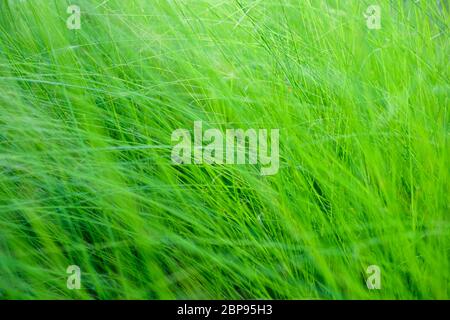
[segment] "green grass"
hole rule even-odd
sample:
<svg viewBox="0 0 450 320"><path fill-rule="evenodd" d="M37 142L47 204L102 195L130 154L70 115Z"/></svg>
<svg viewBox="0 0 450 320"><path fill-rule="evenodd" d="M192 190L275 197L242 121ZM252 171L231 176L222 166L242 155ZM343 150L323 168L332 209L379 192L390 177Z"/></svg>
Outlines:
<svg viewBox="0 0 450 320"><path fill-rule="evenodd" d="M210 299L223 298L350 299L448 299L450 278L449 137L449 68L448 11L434 1L368 0L270 0L186 1L131 0L89 1L37 0L23 1L0 1L0 299ZM280 129L280 171L274 176L261 176L255 165L196 165L176 166L171 163L171 133L177 128L190 128L200 119L206 127ZM368 30L363 14L369 5L379 3L382 9L382 29ZM68 30L66 7L73 3L82 7L81 30ZM67 290L67 266L81 266L81 290ZM367 290L367 266L380 266L382 290Z"/></svg>

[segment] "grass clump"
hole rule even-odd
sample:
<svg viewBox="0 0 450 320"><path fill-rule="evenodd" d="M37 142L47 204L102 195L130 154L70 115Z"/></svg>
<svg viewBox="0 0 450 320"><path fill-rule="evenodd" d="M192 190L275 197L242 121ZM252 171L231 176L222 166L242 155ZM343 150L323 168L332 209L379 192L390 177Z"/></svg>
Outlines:
<svg viewBox="0 0 450 320"><path fill-rule="evenodd" d="M448 14L444 1L377 1L382 9L382 27L378 30L368 30L363 14L372 1L331 0L315 1L215 1L77 0L81 10L81 30L69 30L66 25L68 1L4 1L0 2L0 296L5 299L215 299L219 298L350 299L449 299L450 270L449 169L448 124L449 69ZM274 176L260 176L257 166L172 165L170 133L179 128L191 128L195 120L214 128L280 128L280 171ZM77 264L82 270L81 290L66 289L66 267ZM382 290L368 290L365 282L368 265L381 267Z"/></svg>

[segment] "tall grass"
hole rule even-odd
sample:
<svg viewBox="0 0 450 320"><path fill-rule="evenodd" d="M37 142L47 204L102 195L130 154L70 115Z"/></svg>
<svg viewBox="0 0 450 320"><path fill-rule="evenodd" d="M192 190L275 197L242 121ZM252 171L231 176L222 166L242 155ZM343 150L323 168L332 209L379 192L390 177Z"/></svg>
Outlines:
<svg viewBox="0 0 450 320"><path fill-rule="evenodd" d="M388 0L258 0L201 0L17 1L0 1L0 297L4 299L158 299L205 298L370 299L448 299L450 278L449 161L449 68L448 13L444 2ZM280 171L274 176L261 176L256 165L198 165L174 166L170 160L172 130L191 127L198 119L210 128L280 128ZM368 6L376 2L382 7L382 29L368 30L363 14ZM366 267L377 264L381 270L382 290L367 290ZM78 4L82 10L80 31L66 28L68 4ZM82 273L80 290L68 290L66 267L78 264Z"/></svg>

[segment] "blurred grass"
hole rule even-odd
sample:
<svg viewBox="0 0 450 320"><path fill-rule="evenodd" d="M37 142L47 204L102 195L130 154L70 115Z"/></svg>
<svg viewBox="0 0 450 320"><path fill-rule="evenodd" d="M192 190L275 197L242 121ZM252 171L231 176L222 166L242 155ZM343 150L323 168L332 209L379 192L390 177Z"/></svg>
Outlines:
<svg viewBox="0 0 450 320"><path fill-rule="evenodd" d="M448 11L434 1L377 0L382 8L382 30L367 30L363 14L372 1L331 0L225 1L76 0L82 11L81 30L66 29L66 7L73 2L59 0L1 1L0 9L0 299L156 299L203 298L448 299L450 276L449 166L448 127L449 68ZM207 127L230 128L280 128L281 167L278 175L262 177L255 166L172 166L170 159L172 130L191 127L195 120L202 120ZM365 282L367 265L378 264L382 271L382 290L368 291ZM82 269L82 290L66 289L66 267L75 263Z"/></svg>

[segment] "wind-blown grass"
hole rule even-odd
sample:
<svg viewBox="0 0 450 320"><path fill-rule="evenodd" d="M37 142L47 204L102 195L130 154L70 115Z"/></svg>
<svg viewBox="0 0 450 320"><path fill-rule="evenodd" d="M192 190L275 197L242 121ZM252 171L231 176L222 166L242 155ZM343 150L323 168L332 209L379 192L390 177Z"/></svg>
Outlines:
<svg viewBox="0 0 450 320"><path fill-rule="evenodd" d="M443 1L439 7L435 1L340 0L218 1L76 0L82 11L81 30L66 29L68 1L5 1L0 2L0 297L4 299L156 299L207 298L448 299L450 278L449 161L448 130L449 71L448 12ZM280 171L274 176L261 176L256 165L201 165L174 166L171 161L171 133L177 128L190 128L198 119L211 128L280 128ZM375 1L382 6L382 30L368 30L362 13ZM365 269L372 264L381 268L382 290L367 290ZM66 289L66 267L77 264L82 270L81 290Z"/></svg>

